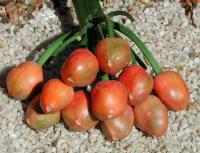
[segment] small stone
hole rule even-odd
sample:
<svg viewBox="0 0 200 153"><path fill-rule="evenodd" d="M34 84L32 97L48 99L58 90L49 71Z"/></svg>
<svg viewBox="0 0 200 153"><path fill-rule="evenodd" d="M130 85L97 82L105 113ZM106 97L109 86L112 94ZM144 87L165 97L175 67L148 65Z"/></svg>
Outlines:
<svg viewBox="0 0 200 153"><path fill-rule="evenodd" d="M0 48L4 48L5 46L5 44L3 40L1 38L0 41Z"/></svg>

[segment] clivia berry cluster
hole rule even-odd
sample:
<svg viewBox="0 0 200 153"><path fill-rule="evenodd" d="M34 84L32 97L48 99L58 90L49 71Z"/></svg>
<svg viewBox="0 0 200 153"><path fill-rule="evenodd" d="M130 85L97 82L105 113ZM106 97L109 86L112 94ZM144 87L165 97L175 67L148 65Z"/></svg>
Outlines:
<svg viewBox="0 0 200 153"><path fill-rule="evenodd" d="M26 61L20 64L11 70L7 77L7 90L9 95L15 99L20 100L25 100L33 94L36 89L42 87L41 92L35 96L28 105L26 112L26 121L31 128L38 130L42 130L54 125L59 122L61 117L68 128L74 131L85 131L95 127L99 122L102 131L108 140L119 140L124 138L129 135L134 125L141 130L150 135L155 136L161 136L165 134L168 126L168 110L178 111L186 108L189 100L189 91L184 81L178 73L171 71L163 71L146 47L134 33L120 24L112 22L108 16L106 16L106 23L99 26L99 24L88 24L78 33L66 40L67 34L63 35L51 45L37 63L32 61ZM49 80L44 83L44 79L42 66L51 55L56 55L74 39L81 35L82 36L81 43L87 46L72 50L62 66L59 77ZM125 34L134 42L143 53L155 71L155 75L150 75L145 69L145 65L139 57L134 52L126 41L118 36L115 30ZM88 30L94 32L98 29L97 34L101 35L101 38L97 40L93 47L88 47L90 38L88 33L83 32ZM74 0L74 6L77 0Z"/></svg>

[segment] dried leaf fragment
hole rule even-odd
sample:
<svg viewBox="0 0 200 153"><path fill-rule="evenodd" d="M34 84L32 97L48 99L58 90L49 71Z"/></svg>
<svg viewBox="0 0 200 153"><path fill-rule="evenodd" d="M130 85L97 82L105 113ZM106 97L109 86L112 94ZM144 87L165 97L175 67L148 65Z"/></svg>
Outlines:
<svg viewBox="0 0 200 153"><path fill-rule="evenodd" d="M189 18L191 22L191 24L195 27L197 27L195 23L194 24L193 14L193 10L196 8L197 4L197 2L200 0L180 0L180 4L181 3L183 8L185 8L185 13Z"/></svg>

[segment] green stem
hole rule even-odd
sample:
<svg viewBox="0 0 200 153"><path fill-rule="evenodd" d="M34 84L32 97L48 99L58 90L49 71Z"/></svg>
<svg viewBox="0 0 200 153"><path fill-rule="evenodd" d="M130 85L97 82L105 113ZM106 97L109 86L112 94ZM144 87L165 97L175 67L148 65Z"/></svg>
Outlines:
<svg viewBox="0 0 200 153"><path fill-rule="evenodd" d="M134 56L139 65L143 67L144 69L148 69L147 68L146 64L141 60L143 59L140 59L140 58L133 49L131 49L132 53Z"/></svg>
<svg viewBox="0 0 200 153"><path fill-rule="evenodd" d="M101 80L105 81L109 80L109 78L108 74L104 74L101 78Z"/></svg>
<svg viewBox="0 0 200 153"><path fill-rule="evenodd" d="M67 33L58 38L57 40L52 43L44 53L38 60L37 63L42 66L45 64L45 63L54 52L55 50L59 48L59 47L63 42L70 34L70 33L71 32Z"/></svg>
<svg viewBox="0 0 200 153"><path fill-rule="evenodd" d="M115 22L114 23L114 28L125 35L133 41L138 47L142 52L147 60L148 60L156 74L158 74L162 72L163 71L161 67L159 65L155 58L154 58L152 54L145 45L135 33L131 30L123 25L119 23Z"/></svg>
<svg viewBox="0 0 200 153"><path fill-rule="evenodd" d="M86 31L85 35L84 35L82 40L80 44L81 47L87 48L88 40L88 33Z"/></svg>
<svg viewBox="0 0 200 153"><path fill-rule="evenodd" d="M104 33L100 24L98 24L97 27L97 29L101 39L104 39Z"/></svg>
<svg viewBox="0 0 200 153"><path fill-rule="evenodd" d="M80 31L76 33L71 37L64 42L54 53L54 57L55 56L59 55L57 54L64 50L65 47L74 41L77 40L78 37L82 37L87 31L88 29L93 27L93 24L89 23L85 25Z"/></svg>
<svg viewBox="0 0 200 153"><path fill-rule="evenodd" d="M114 36L114 25L110 18L111 17L105 16L106 23L108 35L109 38L113 38Z"/></svg>
<svg viewBox="0 0 200 153"><path fill-rule="evenodd" d="M131 50L131 62L132 64L136 64L136 59L134 54L133 53L132 48Z"/></svg>
<svg viewBox="0 0 200 153"><path fill-rule="evenodd" d="M80 25L83 26L86 24L95 17L99 17L103 15L103 12L100 5L99 0L72 0L74 8L75 8L75 11Z"/></svg>

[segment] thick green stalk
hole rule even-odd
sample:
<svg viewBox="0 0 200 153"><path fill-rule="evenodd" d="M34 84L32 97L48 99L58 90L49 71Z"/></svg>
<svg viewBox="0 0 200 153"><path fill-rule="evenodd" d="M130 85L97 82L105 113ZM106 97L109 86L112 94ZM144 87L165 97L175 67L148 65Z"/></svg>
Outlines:
<svg viewBox="0 0 200 153"><path fill-rule="evenodd" d="M108 36L109 38L113 38L114 36L114 27L113 23L110 18L109 16L105 16L105 19L107 28Z"/></svg>
<svg viewBox="0 0 200 153"><path fill-rule="evenodd" d="M74 8L75 8L76 15L80 25L83 26L88 23L91 19L95 17L99 17L103 15L103 12L100 5L99 0L72 0Z"/></svg>
<svg viewBox="0 0 200 153"><path fill-rule="evenodd" d="M148 60L156 74L158 74L162 72L163 71L161 67L159 65L155 58L154 58L152 54L145 45L135 33L131 30L123 25L119 23L115 22L114 21L114 25L115 29L122 33L132 40L138 47L142 52L147 60Z"/></svg>

